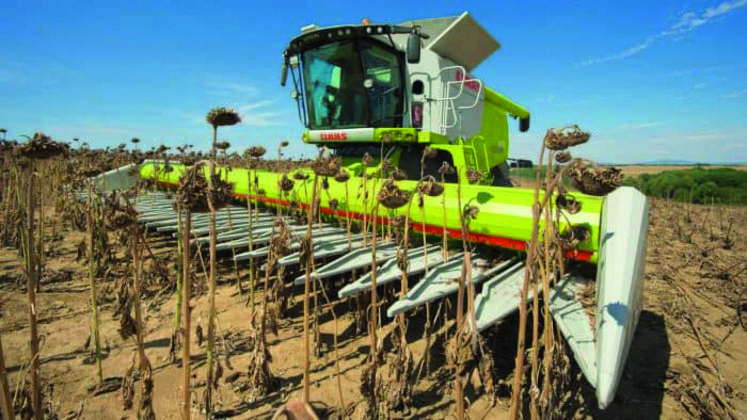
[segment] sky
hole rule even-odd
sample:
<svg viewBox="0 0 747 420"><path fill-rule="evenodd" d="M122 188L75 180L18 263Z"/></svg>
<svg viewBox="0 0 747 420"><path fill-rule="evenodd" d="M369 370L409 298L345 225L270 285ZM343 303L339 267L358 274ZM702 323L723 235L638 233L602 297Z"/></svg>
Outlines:
<svg viewBox="0 0 747 420"><path fill-rule="evenodd" d="M95 147L115 146L137 136L143 146L192 144L207 147L212 131L203 118L213 106L234 106L244 118L242 124L222 130L220 137L231 142L235 151L260 144L272 151L281 140L291 140L286 156L312 156L315 149L299 140L303 129L288 87L279 86L282 51L303 26L313 23L322 26L360 23L364 17L375 23L397 23L412 19L454 16L467 10L503 45L471 73L489 86L531 110L532 129L520 134L517 122L511 120L511 157L536 159L546 129L575 123L592 133L592 139L573 153L606 163L632 163L665 160L708 162L747 162L747 0L514 2L504 1L352 2L348 1L266 2L56 1L45 2L4 0L0 24L0 126L8 129L8 140L41 131L62 142L77 137Z"/></svg>

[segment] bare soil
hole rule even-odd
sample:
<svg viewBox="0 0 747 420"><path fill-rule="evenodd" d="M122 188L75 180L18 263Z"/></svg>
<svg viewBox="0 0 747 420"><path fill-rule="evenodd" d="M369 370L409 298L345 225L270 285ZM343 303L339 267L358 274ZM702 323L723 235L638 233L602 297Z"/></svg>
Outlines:
<svg viewBox="0 0 747 420"><path fill-rule="evenodd" d="M735 415L743 419L747 411L747 298L744 292L747 271L747 207L692 206L652 199L645 287L645 304L618 394L612 406L603 412L597 410L593 389L584 381L576 364L572 364L570 383L558 398L558 415L562 418L657 418L672 419ZM50 406L61 417L107 419L135 418L136 410L123 411L121 390L95 395L87 390L96 382L95 369L85 345L90 329L90 297L85 263L76 261L76 249L84 234L64 227L62 241L51 243L47 263L48 274L70 271L71 276L60 275L42 283L37 306L41 336L41 374ZM272 372L276 379L273 392L252 401L243 387L249 352L249 312L246 295L239 295L231 265L221 266L221 283L217 296L221 360L225 369L215 398L219 416L243 419L268 418L289 398L301 398L303 364L302 317L302 288L293 288L293 298L280 323L278 334L268 336ZM329 415L340 407L333 340L336 314L343 400L350 413L360 398L360 379L369 344L365 331L356 328L355 302L336 299L338 287L348 278L326 282L330 305L319 295L322 354L312 359L311 397L318 412ZM174 329L175 297L152 276L149 287L152 296L145 300L146 351L153 365L155 386L154 409L158 419L180 418L177 411L181 382L180 362L168 362L170 338ZM29 359L26 295L15 283L22 274L22 264L15 249L0 247L0 333L12 390L23 376ZM513 315L487 333L487 343L494 359L497 403L493 406L475 374L466 389L470 419L503 418L507 415L516 345L518 316ZM454 418L453 376L444 366L444 333L453 334L453 329L443 327L442 317L432 342L433 357L427 373L423 368L411 406L395 415L404 418ZM102 341L106 350L103 365L104 377L123 377L135 354L134 341L119 338L119 321L113 314L115 273L98 279L101 297ZM199 415L199 402L205 386L205 342L192 350L194 415ZM414 353L417 371L424 354L424 311L409 314L408 344ZM149 241L160 263L174 272L168 257L175 248L175 242L155 236ZM207 326L207 298L204 293L193 299L192 326ZM204 275L196 276L197 289L206 290ZM394 324L385 319L383 331L389 331ZM449 315L453 321L453 308L440 308ZM155 269L151 261L145 271ZM285 279L296 277L289 271Z"/></svg>

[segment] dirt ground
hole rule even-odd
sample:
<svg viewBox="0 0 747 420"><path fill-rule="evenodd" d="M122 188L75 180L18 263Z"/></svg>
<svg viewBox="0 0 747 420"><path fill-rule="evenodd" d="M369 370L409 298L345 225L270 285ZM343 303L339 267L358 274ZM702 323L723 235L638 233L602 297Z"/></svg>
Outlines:
<svg viewBox="0 0 747 420"><path fill-rule="evenodd" d="M605 411L597 410L593 390L583 379L575 362L571 365L571 379L557 401L560 418L658 418L673 419L731 415L743 419L747 413L747 299L744 292L747 271L747 208L688 205L652 200L645 287L645 305L615 402ZM90 330L90 296L85 263L76 261L77 247L84 235L58 223L63 239L54 242L48 237L47 273L41 284L37 307L41 337L41 373L49 406L61 418L109 419L136 418L136 409L123 410L121 389L95 396L87 389L96 382L95 367L85 346ZM303 288L292 289L293 297L275 335L268 334L272 373L276 378L272 392L251 401L240 373L246 371L250 350L249 312L246 294L239 295L231 265L221 266L221 283L217 296L220 358L225 370L217 391L218 417L268 418L289 398L301 398L303 357L302 347ZM328 414L343 403L351 411L360 398L360 376L369 347L366 332L356 327L355 301L337 300L337 290L346 279L337 278L327 284L331 305L320 295L321 355L312 358L311 397L318 412ZM177 411L182 376L179 364L167 360L173 327L175 302L172 291L159 285L157 275L148 279L152 296L145 300L146 352L153 366L155 386L154 409L158 419L180 418ZM15 390L28 362L28 333L26 295L16 283L23 270L16 249L0 248L0 331L11 388ZM507 416L516 345L518 316L513 315L487 333L486 340L493 357L497 401L493 406L475 374L466 389L470 419L493 419ZM431 365L421 370L411 407L395 416L405 418L454 418L453 377L444 366L444 331L454 333L439 322L432 344ZM100 286L104 377L122 377L134 359L135 341L122 339L118 333L119 319L113 315L116 272L98 280ZM424 354L425 310L409 314L408 342L414 354L417 371ZM199 414L199 399L205 389L205 345L192 344L194 416ZM160 265L173 272L169 258L176 244L167 238L150 237L150 244ZM193 299L192 326L206 326L207 299L205 292ZM343 402L339 401L333 336L337 328ZM197 275L198 288L206 289L204 275ZM146 274L155 271L153 261L146 262ZM453 315L453 309L433 307ZM394 325L385 321L384 332ZM50 223L44 231L51 235Z"/></svg>

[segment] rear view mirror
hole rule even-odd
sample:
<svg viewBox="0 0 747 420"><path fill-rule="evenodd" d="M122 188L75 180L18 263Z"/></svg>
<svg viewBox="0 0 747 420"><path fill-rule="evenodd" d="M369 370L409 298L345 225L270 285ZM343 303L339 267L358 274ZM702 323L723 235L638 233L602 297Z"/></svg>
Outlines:
<svg viewBox="0 0 747 420"><path fill-rule="evenodd" d="M519 128L520 132L525 132L529 130L530 126L530 117L528 116L524 118L520 118L519 123Z"/></svg>
<svg viewBox="0 0 747 420"><path fill-rule="evenodd" d="M420 61L420 35L416 33L411 32L408 38L407 45L407 62L410 64L418 64Z"/></svg>
<svg viewBox="0 0 747 420"><path fill-rule="evenodd" d="M281 79L280 83L283 88L286 84L287 76L287 72L288 68L286 64L283 64L281 71Z"/></svg>

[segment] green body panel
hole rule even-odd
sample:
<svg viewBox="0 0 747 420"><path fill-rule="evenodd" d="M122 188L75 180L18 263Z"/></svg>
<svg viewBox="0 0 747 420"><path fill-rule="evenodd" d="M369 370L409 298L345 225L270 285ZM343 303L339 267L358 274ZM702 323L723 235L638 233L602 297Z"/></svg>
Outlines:
<svg viewBox="0 0 747 420"><path fill-rule="evenodd" d="M527 109L517 104L501 94L487 87L485 89L485 101L499 108L504 110L511 115L517 118L527 118L530 114Z"/></svg>
<svg viewBox="0 0 747 420"><path fill-rule="evenodd" d="M461 185L461 205L475 205L480 209L477 218L470 221L469 229L473 240L507 248L520 249L530 240L532 228L532 205L535 192L530 189L499 187L479 185ZM460 230L457 185L446 183L444 194L438 197L425 197L422 214L416 199L411 207L411 225L414 230L420 230L424 221L429 232L435 234L443 234L444 218L443 202L446 207L446 228L450 230L450 236L458 238ZM347 183L347 202L345 185L329 178L329 189L322 192L321 205L329 213L329 199L338 199L338 211L350 211L354 213L372 215L375 203L376 193L384 180L377 178L365 179L353 175ZM271 205L278 199L294 201L303 206L309 203L314 174L310 170L302 169L311 175L305 182L296 180L293 190L281 197L278 185L281 175L273 172L257 171L258 186L265 193L259 200ZM576 194L576 198L582 203L582 210L574 215L568 215L568 221L573 224L586 226L592 235L590 241L580 245L579 250L591 252L590 260L595 262L599 243L599 228L603 198ZM244 199L248 194L249 174L247 169L221 169L220 175L234 186L234 195ZM178 164L171 164L173 171L167 174L159 170L158 181L175 187L185 167ZM406 214L408 206L395 210L379 207L378 214L382 217ZM155 179L155 164L146 164L141 167L140 176L144 178ZM397 185L403 190L413 192L416 186L416 181L398 181ZM368 192L368 203L364 202L362 192L365 187ZM351 175L357 173L353 168L348 166ZM369 173L375 172L376 168L368 168ZM563 223L562 229L568 227Z"/></svg>
<svg viewBox="0 0 747 420"><path fill-rule="evenodd" d="M449 141L448 137L438 133L427 131L419 131L418 134L418 143L433 144L449 144Z"/></svg>
<svg viewBox="0 0 747 420"><path fill-rule="evenodd" d="M486 169L480 169L489 171L490 169L503 163L508 159L509 151L509 137L507 115L508 110L507 105L488 100L490 94L494 92L486 88L486 100L484 101L483 114L480 135L469 139Z"/></svg>

